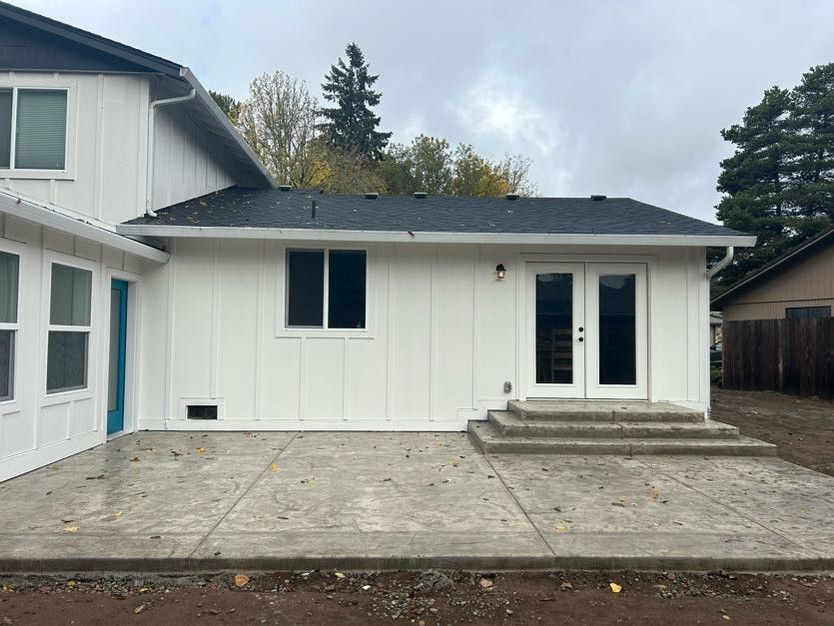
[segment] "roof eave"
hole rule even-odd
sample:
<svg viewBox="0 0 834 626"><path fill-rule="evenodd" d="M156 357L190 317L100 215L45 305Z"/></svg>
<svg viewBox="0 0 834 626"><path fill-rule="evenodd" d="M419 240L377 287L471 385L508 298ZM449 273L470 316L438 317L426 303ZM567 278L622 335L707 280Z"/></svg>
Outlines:
<svg viewBox="0 0 834 626"><path fill-rule="evenodd" d="M57 206L41 202L5 188L0 188L0 212L64 232L159 263L166 263L169 259L169 253L131 238L127 235L116 232L111 226L99 221L67 210Z"/></svg>
<svg viewBox="0 0 834 626"><path fill-rule="evenodd" d="M559 233L436 232L426 231L389 231L281 228L188 226L145 224L118 224L115 229L121 234L159 237L186 238L273 239L285 240L340 241L448 243L556 244L591 245L636 245L704 247L723 246L748 247L755 245L756 237L744 235L651 235L627 234Z"/></svg>

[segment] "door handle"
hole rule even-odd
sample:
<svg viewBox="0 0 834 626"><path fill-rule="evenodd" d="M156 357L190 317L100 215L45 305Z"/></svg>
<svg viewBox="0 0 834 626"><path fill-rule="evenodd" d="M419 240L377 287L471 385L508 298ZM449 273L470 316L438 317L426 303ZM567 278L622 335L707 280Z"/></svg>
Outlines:
<svg viewBox="0 0 834 626"><path fill-rule="evenodd" d="M581 337L581 335L578 339L579 342L583 342L584 341L584 337Z"/></svg>
<svg viewBox="0 0 834 626"><path fill-rule="evenodd" d="M583 327L579 327L578 330L579 332L583 332L584 330L584 328Z"/></svg>

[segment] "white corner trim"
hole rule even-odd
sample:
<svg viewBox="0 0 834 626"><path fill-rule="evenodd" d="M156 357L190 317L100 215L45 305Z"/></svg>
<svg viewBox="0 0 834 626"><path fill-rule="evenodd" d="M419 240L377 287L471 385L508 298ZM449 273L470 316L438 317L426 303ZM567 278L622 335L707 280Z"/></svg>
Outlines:
<svg viewBox="0 0 834 626"><path fill-rule="evenodd" d="M111 225L92 217L79 214L63 207L38 200L4 187L0 187L0 212L49 227L154 261L164 263L170 258L168 253L130 238L120 233Z"/></svg>
<svg viewBox="0 0 834 626"><path fill-rule="evenodd" d="M248 239L272 239L302 241L321 241L449 243L520 244L609 245L690 246L695 247L718 246L750 247L755 245L756 237L743 235L727 236L678 235L581 234L503 233L431 232L306 229L289 229L254 227L216 227L145 224L117 224L114 229L123 235L163 237Z"/></svg>

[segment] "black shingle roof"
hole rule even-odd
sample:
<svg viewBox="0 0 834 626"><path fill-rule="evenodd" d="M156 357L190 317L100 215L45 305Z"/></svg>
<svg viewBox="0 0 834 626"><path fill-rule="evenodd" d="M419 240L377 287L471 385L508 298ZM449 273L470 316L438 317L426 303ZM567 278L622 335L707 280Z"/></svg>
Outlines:
<svg viewBox="0 0 834 626"><path fill-rule="evenodd" d="M587 198L520 198L513 200L503 198L380 196L376 199L368 199L362 195L333 195L310 191L283 191L276 189L249 189L232 188L161 209L156 218L140 217L125 223L133 225L223 227L332 230L461 233L661 235L680 235L726 237L744 234L628 198L609 198L602 200ZM312 217L312 203L316 202L316 219Z"/></svg>

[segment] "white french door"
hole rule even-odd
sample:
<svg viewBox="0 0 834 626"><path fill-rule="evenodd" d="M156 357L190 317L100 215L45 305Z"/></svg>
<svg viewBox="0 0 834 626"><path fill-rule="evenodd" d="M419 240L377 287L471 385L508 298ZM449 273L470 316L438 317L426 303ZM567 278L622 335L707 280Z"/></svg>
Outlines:
<svg viewBox="0 0 834 626"><path fill-rule="evenodd" d="M528 397L559 398L647 398L647 308L646 265L637 263L536 263L528 263L527 288L528 314L526 328L528 352Z"/></svg>

